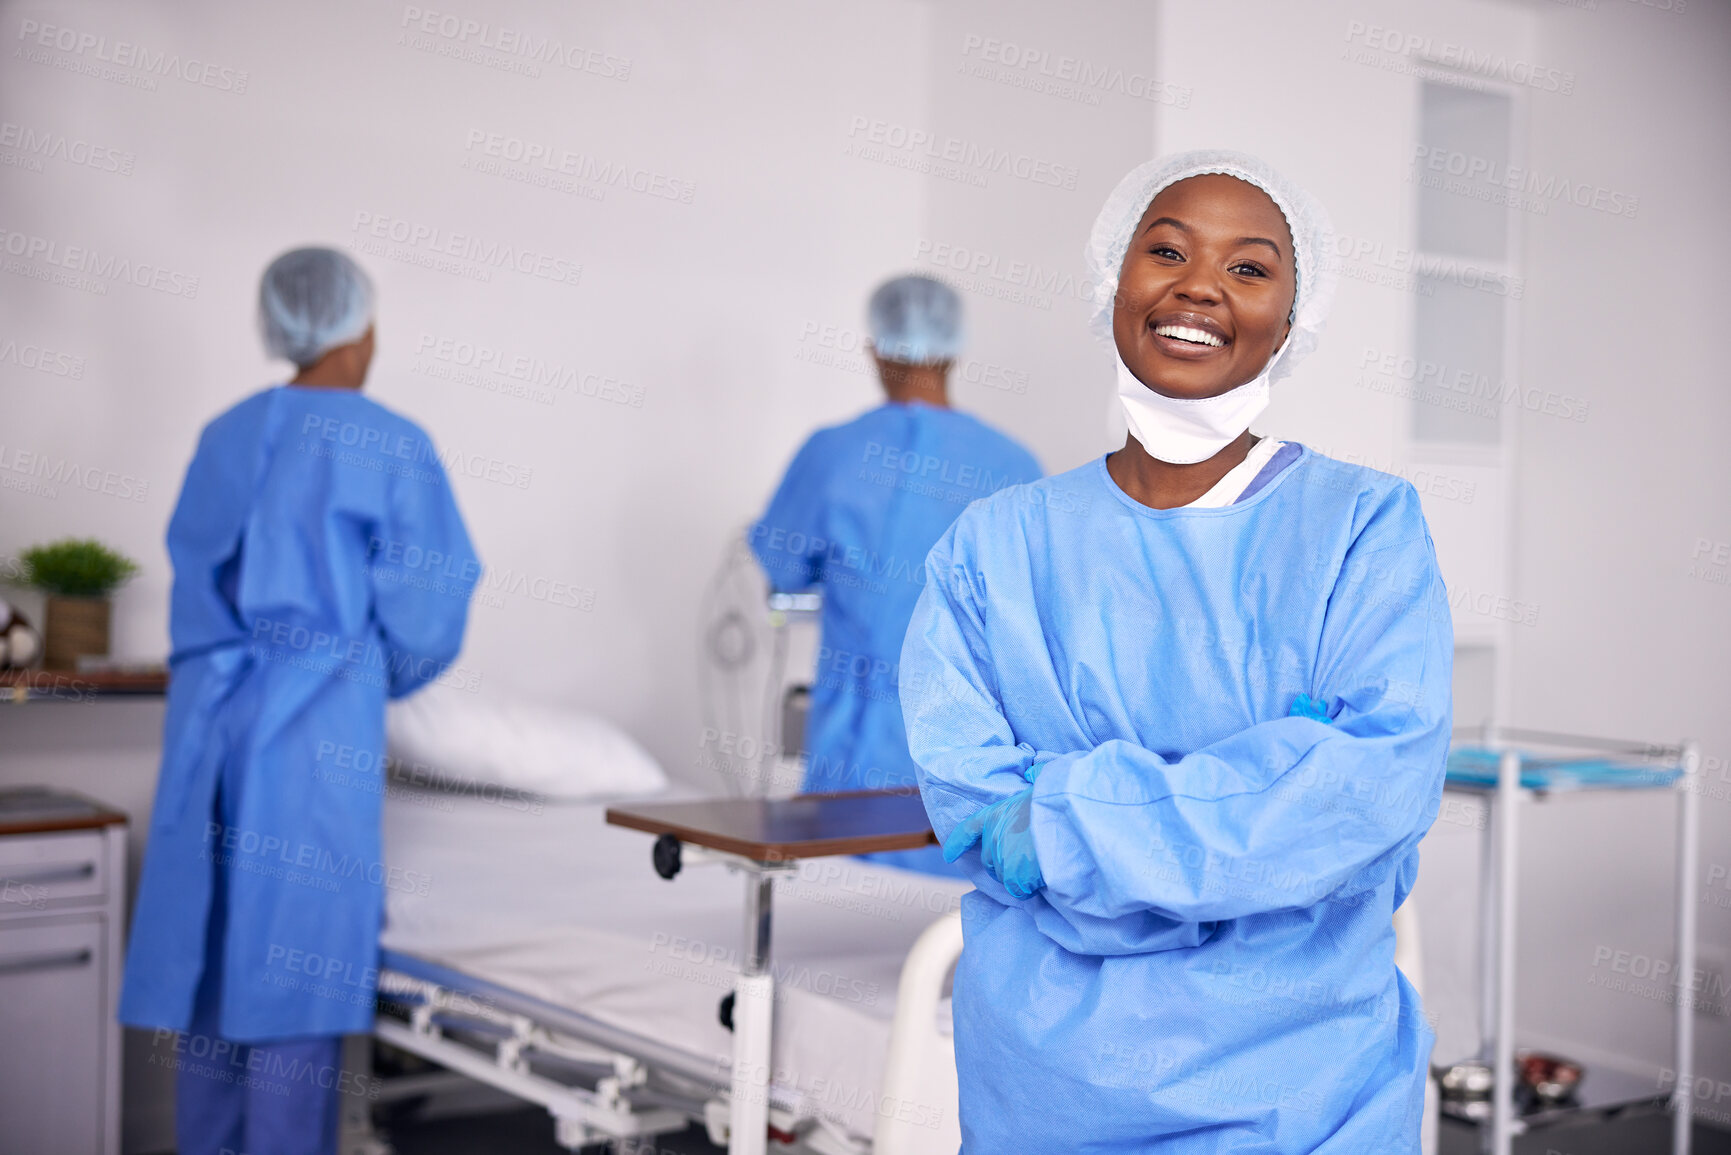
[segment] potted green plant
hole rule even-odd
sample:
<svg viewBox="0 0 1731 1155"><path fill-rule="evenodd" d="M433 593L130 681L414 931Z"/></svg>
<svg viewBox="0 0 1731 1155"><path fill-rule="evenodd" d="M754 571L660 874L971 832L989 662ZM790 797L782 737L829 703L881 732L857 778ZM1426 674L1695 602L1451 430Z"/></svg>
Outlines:
<svg viewBox="0 0 1731 1155"><path fill-rule="evenodd" d="M136 563L93 539L67 539L25 549L20 558L22 582L47 594L43 664L50 668L75 669L80 655L107 655L110 647L110 594L139 571Z"/></svg>

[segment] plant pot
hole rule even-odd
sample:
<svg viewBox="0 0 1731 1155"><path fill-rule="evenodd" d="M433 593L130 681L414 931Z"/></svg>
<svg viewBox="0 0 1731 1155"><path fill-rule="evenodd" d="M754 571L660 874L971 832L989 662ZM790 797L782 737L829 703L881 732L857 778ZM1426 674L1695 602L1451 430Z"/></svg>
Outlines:
<svg viewBox="0 0 1731 1155"><path fill-rule="evenodd" d="M44 665L51 669L75 670L81 655L105 656L109 653L111 603L107 598L49 596L46 600L46 623L44 633Z"/></svg>

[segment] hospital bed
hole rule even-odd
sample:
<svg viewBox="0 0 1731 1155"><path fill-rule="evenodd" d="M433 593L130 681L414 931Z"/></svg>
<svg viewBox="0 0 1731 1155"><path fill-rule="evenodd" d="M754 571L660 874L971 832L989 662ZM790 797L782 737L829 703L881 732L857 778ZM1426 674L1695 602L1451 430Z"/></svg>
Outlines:
<svg viewBox="0 0 1731 1155"><path fill-rule="evenodd" d="M651 837L604 822L604 804L546 804L539 814L468 797L426 799L408 794L386 800L386 856L411 887L388 891L376 1038L550 1111L563 1146L632 1141L702 1122L719 1143L729 1140L736 1035L721 1018L742 966L741 899L766 877L775 894L774 1031L762 1075L764 1137L782 1140L772 1149L842 1155L956 1151L954 1052L948 1037L947 979L962 945L957 903L967 884L839 858L784 859L747 883L719 859L689 848L672 883L652 870ZM344 1152L380 1150L368 1134L365 1100L346 1103ZM735 1133L732 1148L749 1151L749 1138Z"/></svg>
<svg viewBox="0 0 1731 1155"><path fill-rule="evenodd" d="M611 1141L618 1151L654 1150L653 1136L700 1123L733 1152L777 1151L823 1155L953 1155L960 1143L947 985L963 941L956 904L969 885L842 858L763 855L756 870L740 868L762 846L703 847L686 828L674 872L666 834L680 827L642 816L680 798L629 801L613 808L636 813L635 830L605 823L606 804L545 804L541 810L409 792L386 800L386 853L406 885L388 891L376 1039L551 1113L558 1142L570 1148ZM369 1100L349 1095L344 1103L344 1155L372 1155L388 1149L371 1134ZM1397 962L1416 987L1423 984L1411 907L1396 914ZM773 1001L739 998L740 973L752 971L754 949L774 987ZM1434 1150L1434 1109L1427 1111L1426 1151ZM773 954L766 949L773 900ZM440 1078L419 1075L409 1090Z"/></svg>

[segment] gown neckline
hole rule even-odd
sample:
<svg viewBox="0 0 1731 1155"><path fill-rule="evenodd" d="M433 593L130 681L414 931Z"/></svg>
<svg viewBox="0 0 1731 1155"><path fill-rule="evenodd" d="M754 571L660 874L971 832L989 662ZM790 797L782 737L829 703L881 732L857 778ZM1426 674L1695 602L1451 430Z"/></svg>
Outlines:
<svg viewBox="0 0 1731 1155"><path fill-rule="evenodd" d="M1109 454L1103 454L1093 462L1097 479L1123 505L1140 514L1159 519L1178 517L1193 517L1202 518L1228 516L1254 508L1279 489L1312 454L1309 447L1295 441L1289 441L1284 444L1298 448L1299 456L1248 498L1224 506L1204 507L1189 505L1158 509L1143 504L1126 493L1111 476L1106 461Z"/></svg>

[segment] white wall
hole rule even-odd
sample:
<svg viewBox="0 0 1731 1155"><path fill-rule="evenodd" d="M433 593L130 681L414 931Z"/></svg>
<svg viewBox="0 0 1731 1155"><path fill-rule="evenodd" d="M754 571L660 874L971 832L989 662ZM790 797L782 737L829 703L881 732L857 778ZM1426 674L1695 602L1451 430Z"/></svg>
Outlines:
<svg viewBox="0 0 1731 1155"><path fill-rule="evenodd" d="M1701 1070L1722 1081L1731 1076L1731 928L1731 717L1726 657L1731 631L1731 586L1726 585L1731 536L1731 461L1722 447L1731 412L1721 347L1731 294L1722 271L1731 257L1731 228L1721 194L1731 182L1731 144L1722 123L1731 102L1731 5L1601 0L1596 10L1543 7L1535 51L1579 75L1568 101L1533 102L1530 145L1534 170L1640 198L1633 218L1579 207L1529 219L1525 375L1536 384L1577 392L1592 400L1589 420L1568 424L1529 417L1522 422L1516 563L1523 592L1542 605L1541 628L1518 631L1512 705L1530 725L1660 739L1693 736L1702 742L1701 940L1712 1011L1697 1014ZM1548 857L1530 861L1531 882L1552 900L1535 904L1522 951L1544 959L1523 989L1535 1029L1562 1039L1591 1038L1625 1056L1661 1064L1670 1042L1667 1005L1589 984L1599 948L1670 959L1673 921L1666 904L1673 831L1669 808L1598 802ZM1731 1124L1723 1103L1698 1103Z"/></svg>

